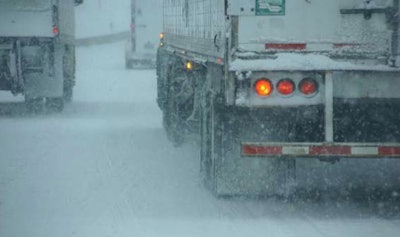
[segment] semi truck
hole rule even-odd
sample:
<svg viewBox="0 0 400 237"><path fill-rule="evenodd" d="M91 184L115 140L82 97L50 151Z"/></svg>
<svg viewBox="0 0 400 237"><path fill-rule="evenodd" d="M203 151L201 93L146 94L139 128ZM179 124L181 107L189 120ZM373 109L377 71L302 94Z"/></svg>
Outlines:
<svg viewBox="0 0 400 237"><path fill-rule="evenodd" d="M84 0L0 0L0 90L10 91L14 95L22 94L29 109L38 109L45 102L46 107L52 110L61 111L64 106L64 101L71 101L75 79L75 23L74 6L81 4Z"/></svg>
<svg viewBox="0 0 400 237"><path fill-rule="evenodd" d="M163 0L163 31L157 55L157 102L163 113L163 124L167 135L174 145L179 145L194 137L200 145L200 174L207 187L218 195L254 194L259 195L285 195L300 191L325 190L342 186L350 191L360 188L398 188L400 183L400 95L399 0L299 0L295 1L275 0Z"/></svg>
<svg viewBox="0 0 400 237"><path fill-rule="evenodd" d="M131 11L130 26L130 36L125 47L125 64L127 69L155 68L158 43L158 39L157 35L162 31L162 0L131 0L131 6L130 13Z"/></svg>

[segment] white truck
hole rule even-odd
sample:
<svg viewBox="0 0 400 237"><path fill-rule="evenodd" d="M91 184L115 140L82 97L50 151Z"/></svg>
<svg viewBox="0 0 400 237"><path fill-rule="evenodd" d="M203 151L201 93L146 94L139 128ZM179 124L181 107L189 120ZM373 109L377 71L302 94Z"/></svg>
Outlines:
<svg viewBox="0 0 400 237"><path fill-rule="evenodd" d="M251 194L286 194L298 190L327 190L338 185L353 189L357 187L380 188L399 187L400 181L400 100L399 0L297 0L293 1L277 0L163 0L163 32L157 58L158 92L158 105L162 109L164 126L169 139L177 146L196 133L200 138L200 171L207 186L218 195Z"/></svg>
<svg viewBox="0 0 400 237"><path fill-rule="evenodd" d="M157 36L162 30L162 0L131 0L131 15L130 30L131 34L125 48L125 64L127 69L140 68L155 68L157 50L159 41Z"/></svg>
<svg viewBox="0 0 400 237"><path fill-rule="evenodd" d="M81 4L84 0L0 0L0 90L9 91L15 95L23 93L28 109L37 109L45 100L47 108L57 111L62 111L65 101L71 101L75 81L75 23L74 6Z"/></svg>

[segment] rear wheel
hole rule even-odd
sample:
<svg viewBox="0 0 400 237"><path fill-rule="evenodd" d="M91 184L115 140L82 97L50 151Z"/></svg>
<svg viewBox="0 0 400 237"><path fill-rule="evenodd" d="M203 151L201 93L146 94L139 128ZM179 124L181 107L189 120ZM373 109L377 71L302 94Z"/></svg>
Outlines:
<svg viewBox="0 0 400 237"><path fill-rule="evenodd" d="M64 101L62 97L58 97L54 98L47 98L46 101L46 107L49 111L60 112L63 110L64 106Z"/></svg>
<svg viewBox="0 0 400 237"><path fill-rule="evenodd" d="M33 98L26 96L25 97L25 104L26 108L29 113L38 113L42 111L43 109L43 98Z"/></svg>
<svg viewBox="0 0 400 237"><path fill-rule="evenodd" d="M167 88L167 97L165 103L165 107L163 111L163 121L166 132L169 139L175 146L179 146L183 144L185 135L187 131L186 119L190 116L192 109L192 105L190 100L190 96L185 95L185 92L183 87L183 83L186 79L185 72L179 69L173 72L168 78Z"/></svg>
<svg viewBox="0 0 400 237"><path fill-rule="evenodd" d="M74 86L72 81L64 81L63 97L64 101L68 103L72 101L73 95L73 86Z"/></svg>
<svg viewBox="0 0 400 237"><path fill-rule="evenodd" d="M133 69L133 61L129 59L125 59L125 68L128 69Z"/></svg>
<svg viewBox="0 0 400 237"><path fill-rule="evenodd" d="M73 93L73 88L75 84L76 61L75 58L75 47L70 45L65 45L65 50L63 58L63 75L64 79L63 84L63 100L68 103L72 101Z"/></svg>

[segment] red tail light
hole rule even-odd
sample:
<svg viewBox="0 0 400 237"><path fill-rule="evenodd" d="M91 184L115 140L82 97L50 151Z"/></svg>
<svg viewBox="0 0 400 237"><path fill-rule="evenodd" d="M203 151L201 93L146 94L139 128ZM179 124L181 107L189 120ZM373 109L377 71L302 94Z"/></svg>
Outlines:
<svg viewBox="0 0 400 237"><path fill-rule="evenodd" d="M58 36L59 34L59 14L58 7L54 5L52 9L52 18L53 26L52 31L54 36Z"/></svg>
<svg viewBox="0 0 400 237"><path fill-rule="evenodd" d="M289 95L293 93L295 89L295 85L293 81L289 79L283 79L278 82L277 87L278 92L283 95Z"/></svg>
<svg viewBox="0 0 400 237"><path fill-rule="evenodd" d="M58 36L59 34L59 28L57 26L53 26L53 34L54 36Z"/></svg>
<svg viewBox="0 0 400 237"><path fill-rule="evenodd" d="M273 87L271 81L267 79L260 79L255 83L254 88L256 92L259 96L268 96L272 93L273 89Z"/></svg>
<svg viewBox="0 0 400 237"><path fill-rule="evenodd" d="M316 93L318 89L318 86L315 80L308 78L306 78L302 80L299 85L299 89L303 94L307 95L311 95Z"/></svg>

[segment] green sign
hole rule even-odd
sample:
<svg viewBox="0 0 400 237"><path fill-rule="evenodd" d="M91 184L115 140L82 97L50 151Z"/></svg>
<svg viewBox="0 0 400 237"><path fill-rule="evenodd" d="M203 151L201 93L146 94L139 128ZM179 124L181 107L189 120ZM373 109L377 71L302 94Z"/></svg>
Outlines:
<svg viewBox="0 0 400 237"><path fill-rule="evenodd" d="M285 15L285 0L256 0L256 15L261 15L259 16L266 15Z"/></svg>

